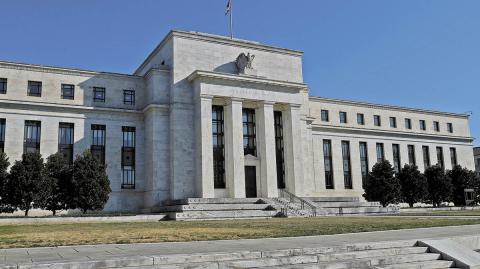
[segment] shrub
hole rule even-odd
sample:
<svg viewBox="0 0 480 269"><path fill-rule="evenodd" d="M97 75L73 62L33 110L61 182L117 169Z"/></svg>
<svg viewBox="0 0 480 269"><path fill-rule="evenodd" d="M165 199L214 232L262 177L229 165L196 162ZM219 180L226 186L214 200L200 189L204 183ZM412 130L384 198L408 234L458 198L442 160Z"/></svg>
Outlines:
<svg viewBox="0 0 480 269"><path fill-rule="evenodd" d="M394 175L394 169L388 161L382 161L384 162L379 162L373 166L372 170L369 174L368 178L365 185L365 192L364 197L369 201L379 201L384 207L391 203L397 203L400 199L401 194L400 191L400 184L398 180Z"/></svg>
<svg viewBox="0 0 480 269"><path fill-rule="evenodd" d="M427 198L428 192L428 184L427 180L423 174L421 174L416 165L410 165L406 164L400 171L397 175L401 186L402 200L403 201L409 204L412 208L414 203L423 201Z"/></svg>
<svg viewBox="0 0 480 269"><path fill-rule="evenodd" d="M428 200L432 203L434 207L438 207L442 203L450 200L452 192L452 185L450 179L446 176L443 168L438 165L433 166L429 167L425 170L424 174L427 179L428 185Z"/></svg>
<svg viewBox="0 0 480 269"><path fill-rule="evenodd" d="M8 172L7 170L10 164L9 160L6 154L2 152L1 154L0 152L0 212L12 213L15 209L14 207L10 206L7 200L5 186L7 182L8 178Z"/></svg>
<svg viewBox="0 0 480 269"><path fill-rule="evenodd" d="M456 206L465 206L465 197L464 190L468 188L475 188L475 182L477 176L475 172L470 170L466 168L463 168L459 165L455 165L452 170L447 171L447 176L451 181L453 188L452 200Z"/></svg>
<svg viewBox="0 0 480 269"><path fill-rule="evenodd" d="M94 158L90 151L85 151L82 155L78 156L74 162L73 169L73 177L72 181L73 187L73 196L69 206L71 208L80 208L84 214L89 210L101 210L108 200L108 196L111 190L108 177L106 171L105 165L101 164L98 160Z"/></svg>

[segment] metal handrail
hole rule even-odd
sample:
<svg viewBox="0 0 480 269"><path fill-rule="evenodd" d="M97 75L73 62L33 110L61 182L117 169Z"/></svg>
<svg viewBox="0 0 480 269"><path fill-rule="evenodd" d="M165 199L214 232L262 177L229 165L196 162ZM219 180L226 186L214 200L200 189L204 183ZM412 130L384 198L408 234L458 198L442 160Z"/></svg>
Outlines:
<svg viewBox="0 0 480 269"><path fill-rule="evenodd" d="M317 207L308 201L295 195L292 193L284 189L279 189L279 197L288 199L290 202L295 203L297 202L300 203L300 206L303 211L306 207L307 208L311 211L312 216L315 217L316 215L316 211Z"/></svg>

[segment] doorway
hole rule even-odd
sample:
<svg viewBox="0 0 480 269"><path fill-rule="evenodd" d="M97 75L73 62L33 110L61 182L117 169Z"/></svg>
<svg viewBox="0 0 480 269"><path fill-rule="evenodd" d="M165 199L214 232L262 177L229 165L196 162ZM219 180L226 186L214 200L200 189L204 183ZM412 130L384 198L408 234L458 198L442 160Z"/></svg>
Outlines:
<svg viewBox="0 0 480 269"><path fill-rule="evenodd" d="M256 167L254 166L245 166L245 189L246 197L248 198L252 198L257 197L256 175Z"/></svg>

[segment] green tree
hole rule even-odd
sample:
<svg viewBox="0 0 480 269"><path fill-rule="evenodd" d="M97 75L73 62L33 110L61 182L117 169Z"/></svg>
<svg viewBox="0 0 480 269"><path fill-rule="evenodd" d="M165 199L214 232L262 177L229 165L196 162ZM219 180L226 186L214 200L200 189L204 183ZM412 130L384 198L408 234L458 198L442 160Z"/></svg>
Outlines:
<svg viewBox="0 0 480 269"><path fill-rule="evenodd" d="M450 179L446 175L444 169L438 165L428 167L425 171L424 174L427 179L428 185L428 200L432 203L434 207L438 207L442 202L446 202L450 200L453 188Z"/></svg>
<svg viewBox="0 0 480 269"><path fill-rule="evenodd" d="M85 151L82 155L78 156L74 162L73 169L73 181L72 179L74 195L69 207L72 208L80 208L84 214L89 210L100 210L104 208L104 206L108 200L109 193L111 192L109 180L106 171L106 167L95 158L93 156L89 151Z"/></svg>
<svg viewBox="0 0 480 269"><path fill-rule="evenodd" d="M7 170L10 164L9 160L7 156L3 151L1 154L0 152L0 212L12 213L12 212L16 209L11 206L10 205L7 200L5 186L7 182L8 178L8 172Z"/></svg>
<svg viewBox="0 0 480 269"><path fill-rule="evenodd" d="M70 200L73 195L72 174L72 167L65 161L59 152L48 157L45 166L45 176L43 177L43 181L40 185L39 195L37 197L37 204L40 208L51 211L55 217L57 211L68 209L68 205Z"/></svg>
<svg viewBox="0 0 480 269"><path fill-rule="evenodd" d="M8 204L13 207L25 211L25 216L28 216L29 210L35 206L34 203L37 199L40 188L39 189L40 184L43 180L44 174L44 164L41 155L37 153L27 153L22 155L22 161L16 161L11 168L5 187L6 199Z"/></svg>
<svg viewBox="0 0 480 269"><path fill-rule="evenodd" d="M401 186L402 200L403 201L409 204L412 208L414 203L423 201L427 198L428 192L428 184L427 180L423 174L419 171L417 165L410 165L406 164L400 171L397 175Z"/></svg>
<svg viewBox="0 0 480 269"><path fill-rule="evenodd" d="M470 170L466 168L462 168L460 165L456 165L451 170L447 171L447 177L450 179L453 186L452 200L456 206L465 206L465 197L464 190L468 188L474 188L475 182L477 176L475 172Z"/></svg>
<svg viewBox="0 0 480 269"><path fill-rule="evenodd" d="M398 180L394 175L394 170L389 161L382 161L374 165L371 172L369 174L368 179L365 185L365 192L364 197L369 201L379 201L384 207L391 203L397 203L400 199L401 195L400 188L400 184Z"/></svg>

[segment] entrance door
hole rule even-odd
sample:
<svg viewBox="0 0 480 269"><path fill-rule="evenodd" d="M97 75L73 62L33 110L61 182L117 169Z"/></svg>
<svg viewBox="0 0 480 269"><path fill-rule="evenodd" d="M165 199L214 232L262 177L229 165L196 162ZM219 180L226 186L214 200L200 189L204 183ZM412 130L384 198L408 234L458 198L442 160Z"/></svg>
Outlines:
<svg viewBox="0 0 480 269"><path fill-rule="evenodd" d="M246 197L249 198L253 197L257 197L256 177L256 167L254 166L245 166L245 183Z"/></svg>

